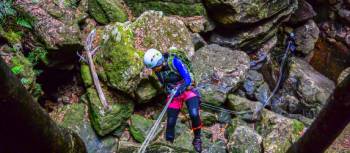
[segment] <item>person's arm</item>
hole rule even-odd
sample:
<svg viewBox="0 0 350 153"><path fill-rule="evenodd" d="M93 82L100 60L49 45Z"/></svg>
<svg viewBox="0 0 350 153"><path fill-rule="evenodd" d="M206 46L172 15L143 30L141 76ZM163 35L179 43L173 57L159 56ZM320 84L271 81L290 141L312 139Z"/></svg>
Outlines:
<svg viewBox="0 0 350 153"><path fill-rule="evenodd" d="M173 66L175 67L178 72L178 73L182 78L184 81L184 83L180 85L177 91L176 95L179 95L185 91L187 87L191 85L191 76L187 68L180 59L179 59L175 57L173 62Z"/></svg>

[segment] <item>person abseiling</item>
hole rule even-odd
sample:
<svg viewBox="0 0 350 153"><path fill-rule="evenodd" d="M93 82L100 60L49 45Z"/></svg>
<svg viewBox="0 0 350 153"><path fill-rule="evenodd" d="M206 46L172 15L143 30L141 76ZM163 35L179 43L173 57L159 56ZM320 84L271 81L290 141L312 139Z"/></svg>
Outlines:
<svg viewBox="0 0 350 153"><path fill-rule="evenodd" d="M194 88L192 83L192 79L189 71L183 60L174 54L168 53L163 54L159 51L155 49L148 49L144 56L144 63L147 68L151 69L156 75L164 87L168 95L166 99L170 99L170 94L173 90L177 89L176 93L174 97L167 110L167 124L166 128L165 139L173 144L175 137L175 127L177 118L180 111L185 101L187 107L192 123L192 128L194 135L193 146L197 152L202 152L201 131L202 123L199 115L200 101L200 97L198 92Z"/></svg>

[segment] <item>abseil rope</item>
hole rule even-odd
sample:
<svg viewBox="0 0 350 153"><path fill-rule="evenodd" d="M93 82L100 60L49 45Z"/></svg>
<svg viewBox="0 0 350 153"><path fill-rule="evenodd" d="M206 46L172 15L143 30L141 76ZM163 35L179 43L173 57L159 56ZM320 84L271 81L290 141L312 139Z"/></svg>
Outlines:
<svg viewBox="0 0 350 153"><path fill-rule="evenodd" d="M221 107L215 106L207 103L203 103L202 101L201 106L205 107L209 109L215 110L220 112L224 112L236 115L241 115L249 113L250 113L254 112L250 110L246 111L240 111L240 112L229 110Z"/></svg>
<svg viewBox="0 0 350 153"><path fill-rule="evenodd" d="M278 90L281 84L283 76L283 74L286 62L288 58L290 48L292 43L293 43L291 39L290 41L289 39L287 47L284 54L281 65L280 69L279 73L280 72L279 78L275 87L273 91L269 97L268 98L263 105L258 105L258 106L255 111L253 116L257 117L258 113L260 113L260 112L264 107L265 109L265 106L269 104L272 98L274 97ZM291 32L290 37L292 37L293 39L294 35L293 32L292 34Z"/></svg>
<svg viewBox="0 0 350 153"><path fill-rule="evenodd" d="M150 141L153 139L160 124L163 118L168 107L172 101L174 97L176 92L174 92L178 90L176 88L171 94L171 95L164 108L154 124L153 125L151 129L147 135L144 141L138 151L138 153L144 153L146 150L147 146L148 146Z"/></svg>

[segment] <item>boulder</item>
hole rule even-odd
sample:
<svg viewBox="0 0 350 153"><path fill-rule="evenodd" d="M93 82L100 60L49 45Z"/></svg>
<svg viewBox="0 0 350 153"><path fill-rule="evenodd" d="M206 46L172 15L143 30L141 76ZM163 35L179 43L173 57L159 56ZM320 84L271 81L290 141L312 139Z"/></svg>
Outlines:
<svg viewBox="0 0 350 153"><path fill-rule="evenodd" d="M207 45L207 43L200 34L196 33L195 33L193 34L192 35L192 42L194 46L195 51Z"/></svg>
<svg viewBox="0 0 350 153"><path fill-rule="evenodd" d="M228 148L229 152L239 152L260 153L262 150L262 145L261 145L263 140L262 136L260 136L257 132L250 128L245 126L238 126L235 130L233 134L229 139Z"/></svg>
<svg viewBox="0 0 350 153"><path fill-rule="evenodd" d="M307 21L307 20L311 19L317 15L317 14L314 10L312 6L305 0L298 0L298 9L291 15L290 22L293 24L297 24L301 22Z"/></svg>
<svg viewBox="0 0 350 153"><path fill-rule="evenodd" d="M204 47L198 50L195 54L192 60L192 64L193 68L194 78L198 85L199 91L201 92L203 101L219 106L221 104L225 102L228 93L233 90L237 88L239 83L243 81L249 68L249 57L244 52L236 50L231 50L227 48L219 46L220 45L212 44Z"/></svg>
<svg viewBox="0 0 350 153"><path fill-rule="evenodd" d="M155 81L157 81L153 78L148 78L150 79L143 79L140 83L135 91L135 95L137 99L137 102L142 103L146 103L148 102L157 95L158 95L158 91L159 87Z"/></svg>
<svg viewBox="0 0 350 153"><path fill-rule="evenodd" d="M209 16L210 16L217 22L224 25L230 25L240 23L238 24L243 24L256 23L263 20L274 17L283 11L288 10L291 6L296 8L295 4L297 4L297 0L278 0L274 1L244 0L228 0L224 1L210 0L203 0L204 4L205 4L208 11ZM291 13L291 11L288 12Z"/></svg>
<svg viewBox="0 0 350 153"><path fill-rule="evenodd" d="M126 12L123 8L123 6L120 0L88 0L88 10L90 15L98 22L102 24L107 24L111 22L122 22L126 21L128 17Z"/></svg>
<svg viewBox="0 0 350 153"><path fill-rule="evenodd" d="M133 111L134 105L132 101L116 93L109 92L108 90L103 90L110 108L104 108L99 98L95 89L95 88L91 87L87 89L87 95L89 103L89 106L90 116L93 128L94 128L98 135L103 136L104 136L112 132L121 125L126 122L126 121L131 115Z"/></svg>
<svg viewBox="0 0 350 153"><path fill-rule="evenodd" d="M210 143L208 147L204 146L203 149L203 151L201 152L206 153L226 153L226 145L224 141L220 140L214 142L210 142Z"/></svg>
<svg viewBox="0 0 350 153"><path fill-rule="evenodd" d="M132 115L130 119L131 123L130 126L130 130L131 134L136 141L140 143L142 143L145 139L148 133L147 133L151 128L153 125L154 121L152 120L147 119L142 116L138 115ZM159 133L161 129L159 128L156 135L159 134Z"/></svg>
<svg viewBox="0 0 350 153"><path fill-rule="evenodd" d="M328 102L327 101L333 92L335 88L334 82L330 80L318 72L310 65L305 61L301 59L297 58L292 58L291 61L289 76L287 80L291 80L286 82L286 86L295 86L292 82L296 82L295 92L297 93L297 97L306 105L311 109L312 116L316 116L324 105Z"/></svg>
<svg viewBox="0 0 350 153"><path fill-rule="evenodd" d="M95 134L94 130L91 126L87 113L89 108L85 105L87 104L79 103L75 103L73 104L65 105L54 111L50 113L51 118L58 124L66 128L68 128L72 130L78 134L85 144L86 150L90 153L98 152L105 153L115 152L117 149L118 143L117 139L114 138L110 136L104 137L102 138Z"/></svg>
<svg viewBox="0 0 350 153"><path fill-rule="evenodd" d="M208 32L213 30L215 29L215 25L211 19L204 16L185 17L174 16L177 18L183 21L190 31L194 33Z"/></svg>
<svg viewBox="0 0 350 153"><path fill-rule="evenodd" d="M310 54L310 52L314 49L316 41L317 41L319 37L320 31L316 23L312 20L308 20L307 23L302 26L295 29L296 40L296 44L297 46L296 50L306 55Z"/></svg>
<svg viewBox="0 0 350 153"><path fill-rule="evenodd" d="M342 8L338 10L337 13L338 15L348 23L350 23L350 10L343 8Z"/></svg>
<svg viewBox="0 0 350 153"><path fill-rule="evenodd" d="M152 10L161 11L168 15L191 16L194 16L205 15L206 13L205 9L203 5L200 0L178 0L174 1L166 0L146 0L148 1L142 0L125 0L125 1L132 11L133 11L134 15L138 16L140 15L144 12L148 10Z"/></svg>
<svg viewBox="0 0 350 153"><path fill-rule="evenodd" d="M215 124L216 121L217 123L218 117L216 114L206 111L201 111L200 116L200 117L202 121L203 125L207 126L211 126L211 125Z"/></svg>
<svg viewBox="0 0 350 153"><path fill-rule="evenodd" d="M293 142L295 142L301 135L304 130L304 125L300 122L296 120L287 118L280 115L267 110L263 110L265 111L262 111L262 120L257 123L256 128L258 132L263 138L263 144L264 152L286 152Z"/></svg>
<svg viewBox="0 0 350 153"><path fill-rule="evenodd" d="M289 15L293 12L297 5L296 1L292 0L295 1L285 10L284 10L272 18L267 19L259 22L252 25L246 26L237 25L238 28L234 28L230 26L218 28L210 37L210 41L217 44L235 49L239 48L244 50L248 52L251 52L260 48L264 46L262 44L268 41L275 36L276 33L280 24L286 20Z"/></svg>
<svg viewBox="0 0 350 153"><path fill-rule="evenodd" d="M237 111L244 111L251 110L253 104L256 103L258 103L247 99L248 98L241 97L233 94L229 94L228 96L228 100L227 105L230 110Z"/></svg>
<svg viewBox="0 0 350 153"><path fill-rule="evenodd" d="M141 146L140 144L132 142L126 141L119 141L117 153L137 153L139 149Z"/></svg>
<svg viewBox="0 0 350 153"><path fill-rule="evenodd" d="M117 22L109 25L105 26L103 30L97 30L99 40L100 48L97 52L94 59L97 72L101 80L107 84L110 87L131 95L135 90L140 82L141 81L140 74L143 68L143 52L137 50L134 46L134 35L133 31L127 23L122 24Z"/></svg>
<svg viewBox="0 0 350 153"><path fill-rule="evenodd" d="M167 147L163 147L161 146L166 146L171 148L175 150L175 152L193 152L194 150L192 144L193 136L193 132L191 132L189 127L186 126L186 125L179 122L177 122L175 129L175 138L174 143L169 143L169 142L165 140L165 130L162 130L161 136L158 137L150 146L151 149L153 146L153 150L159 150Z"/></svg>
<svg viewBox="0 0 350 153"><path fill-rule="evenodd" d="M243 88L246 92L247 97L253 100L257 100L263 103L266 101L270 93L270 91L269 87L266 82L265 82L262 74L254 70L249 70L245 81L244 80Z"/></svg>
<svg viewBox="0 0 350 153"><path fill-rule="evenodd" d="M76 51L82 49L83 47L80 40L80 30L78 24L78 19L75 15L77 14L75 8L70 4L77 4L73 1L66 1L70 3L63 3L56 1L45 0L37 1L33 2L32 0L16 0L13 4L15 9L24 17L26 21L30 23L30 27L32 28L33 34L36 37L32 39L35 39L24 43L28 44L32 44L28 46L42 46L49 50L47 57L49 58L48 66L58 66L62 69L67 68L63 66L71 65L76 59Z"/></svg>
<svg viewBox="0 0 350 153"><path fill-rule="evenodd" d="M167 52L170 47L176 47L182 50L184 50L189 58L194 54L194 47L192 43L192 39L191 34L184 23L184 22L174 17L170 17L164 16L162 12L152 11L148 11L144 13L132 23L132 27L135 37L135 47L140 50L145 51L150 48L154 48L159 50L164 53Z"/></svg>

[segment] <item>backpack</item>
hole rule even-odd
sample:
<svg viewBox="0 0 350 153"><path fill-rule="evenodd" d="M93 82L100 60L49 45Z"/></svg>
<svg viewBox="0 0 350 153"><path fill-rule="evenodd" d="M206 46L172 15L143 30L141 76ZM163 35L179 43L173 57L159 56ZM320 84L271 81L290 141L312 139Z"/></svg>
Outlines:
<svg viewBox="0 0 350 153"><path fill-rule="evenodd" d="M173 59L176 57L182 61L182 62L185 66L189 72L193 83L195 82L194 79L194 77L192 69L192 65L190 60L186 55L184 51L176 48L175 47L171 47L168 52L168 58L167 62L171 70L172 71L178 74L178 72L175 68L173 64Z"/></svg>

